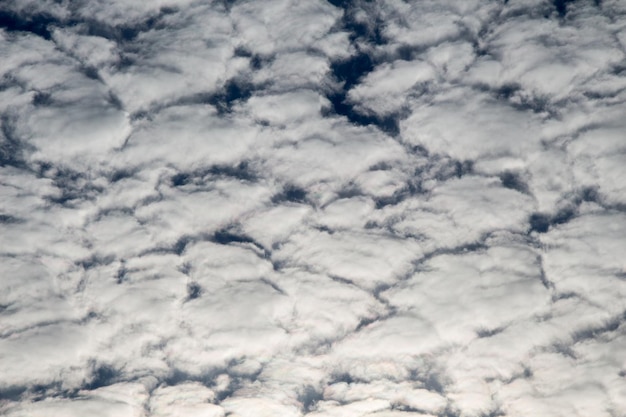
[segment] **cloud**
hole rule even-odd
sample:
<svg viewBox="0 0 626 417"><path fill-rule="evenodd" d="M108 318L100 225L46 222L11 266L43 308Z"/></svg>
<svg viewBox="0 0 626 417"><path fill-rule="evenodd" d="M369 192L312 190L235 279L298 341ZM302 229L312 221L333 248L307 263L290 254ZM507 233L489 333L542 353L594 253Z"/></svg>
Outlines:
<svg viewBox="0 0 626 417"><path fill-rule="evenodd" d="M80 393L74 398L55 399L51 398L25 404L21 404L13 408L8 409L7 415L12 416L26 415L39 416L78 416L86 414L97 416L132 416L142 412L142 404L149 395L141 384L122 383L94 390L89 393Z"/></svg>
<svg viewBox="0 0 626 417"><path fill-rule="evenodd" d="M432 68L425 64L413 61L409 62L396 61L390 64L384 64L370 73L360 82L358 86L349 91L348 95L349 99L362 104L367 109L371 108L375 113L382 114L387 114L399 111L403 105L403 100L406 90L410 89L416 85L423 84L431 80L434 76Z"/></svg>
<svg viewBox="0 0 626 417"><path fill-rule="evenodd" d="M623 8L617 1L404 2L398 1L167 1L151 2L16 2L0 6L0 369L0 413L4 415L201 416L519 416L623 416L626 366L619 354L625 350L624 169L623 119L625 98Z"/></svg>
<svg viewBox="0 0 626 417"><path fill-rule="evenodd" d="M183 383L178 385L158 388L150 398L150 411L152 415L159 416L205 416L220 417L225 415L225 410L221 407L211 403L215 398L215 393L211 390L198 383Z"/></svg>

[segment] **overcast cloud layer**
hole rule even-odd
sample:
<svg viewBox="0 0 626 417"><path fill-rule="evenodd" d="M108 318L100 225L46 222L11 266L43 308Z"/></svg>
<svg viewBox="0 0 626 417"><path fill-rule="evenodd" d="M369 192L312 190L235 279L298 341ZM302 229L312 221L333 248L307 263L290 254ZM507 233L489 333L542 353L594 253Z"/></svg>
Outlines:
<svg viewBox="0 0 626 417"><path fill-rule="evenodd" d="M479 0L363 1L21 0L0 3L0 414L10 416L360 417L493 417L626 417L626 3L622 0Z"/></svg>

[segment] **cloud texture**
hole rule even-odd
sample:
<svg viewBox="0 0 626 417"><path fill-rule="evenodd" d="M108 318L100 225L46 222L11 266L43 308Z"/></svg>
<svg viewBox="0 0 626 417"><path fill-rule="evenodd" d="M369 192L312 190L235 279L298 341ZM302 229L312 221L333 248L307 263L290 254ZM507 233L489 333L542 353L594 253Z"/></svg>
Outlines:
<svg viewBox="0 0 626 417"><path fill-rule="evenodd" d="M174 1L25 1L0 4L0 414L18 416L413 417L626 416L626 115L626 3L620 0L400 1Z"/></svg>

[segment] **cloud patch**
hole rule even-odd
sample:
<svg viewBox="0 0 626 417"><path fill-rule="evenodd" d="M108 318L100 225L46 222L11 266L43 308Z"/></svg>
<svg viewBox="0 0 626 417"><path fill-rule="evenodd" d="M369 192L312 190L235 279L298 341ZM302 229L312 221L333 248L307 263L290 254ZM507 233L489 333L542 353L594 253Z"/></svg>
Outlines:
<svg viewBox="0 0 626 417"><path fill-rule="evenodd" d="M0 414L12 416L167 416L408 416L465 417L547 415L623 416L624 403L625 291L624 109L626 85L622 5L615 1L404 2L398 1L223 1L87 2L22 2L0 5L0 375Z"/></svg>

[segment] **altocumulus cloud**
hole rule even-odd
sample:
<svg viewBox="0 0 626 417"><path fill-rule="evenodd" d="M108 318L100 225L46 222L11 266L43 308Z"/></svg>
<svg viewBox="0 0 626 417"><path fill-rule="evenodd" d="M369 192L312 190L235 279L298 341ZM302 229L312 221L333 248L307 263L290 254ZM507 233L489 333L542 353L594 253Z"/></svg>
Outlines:
<svg viewBox="0 0 626 417"><path fill-rule="evenodd" d="M0 4L0 413L9 416L334 416L411 417L626 416L626 118L626 4L619 0L321 1L43 1L25 0Z"/></svg>

